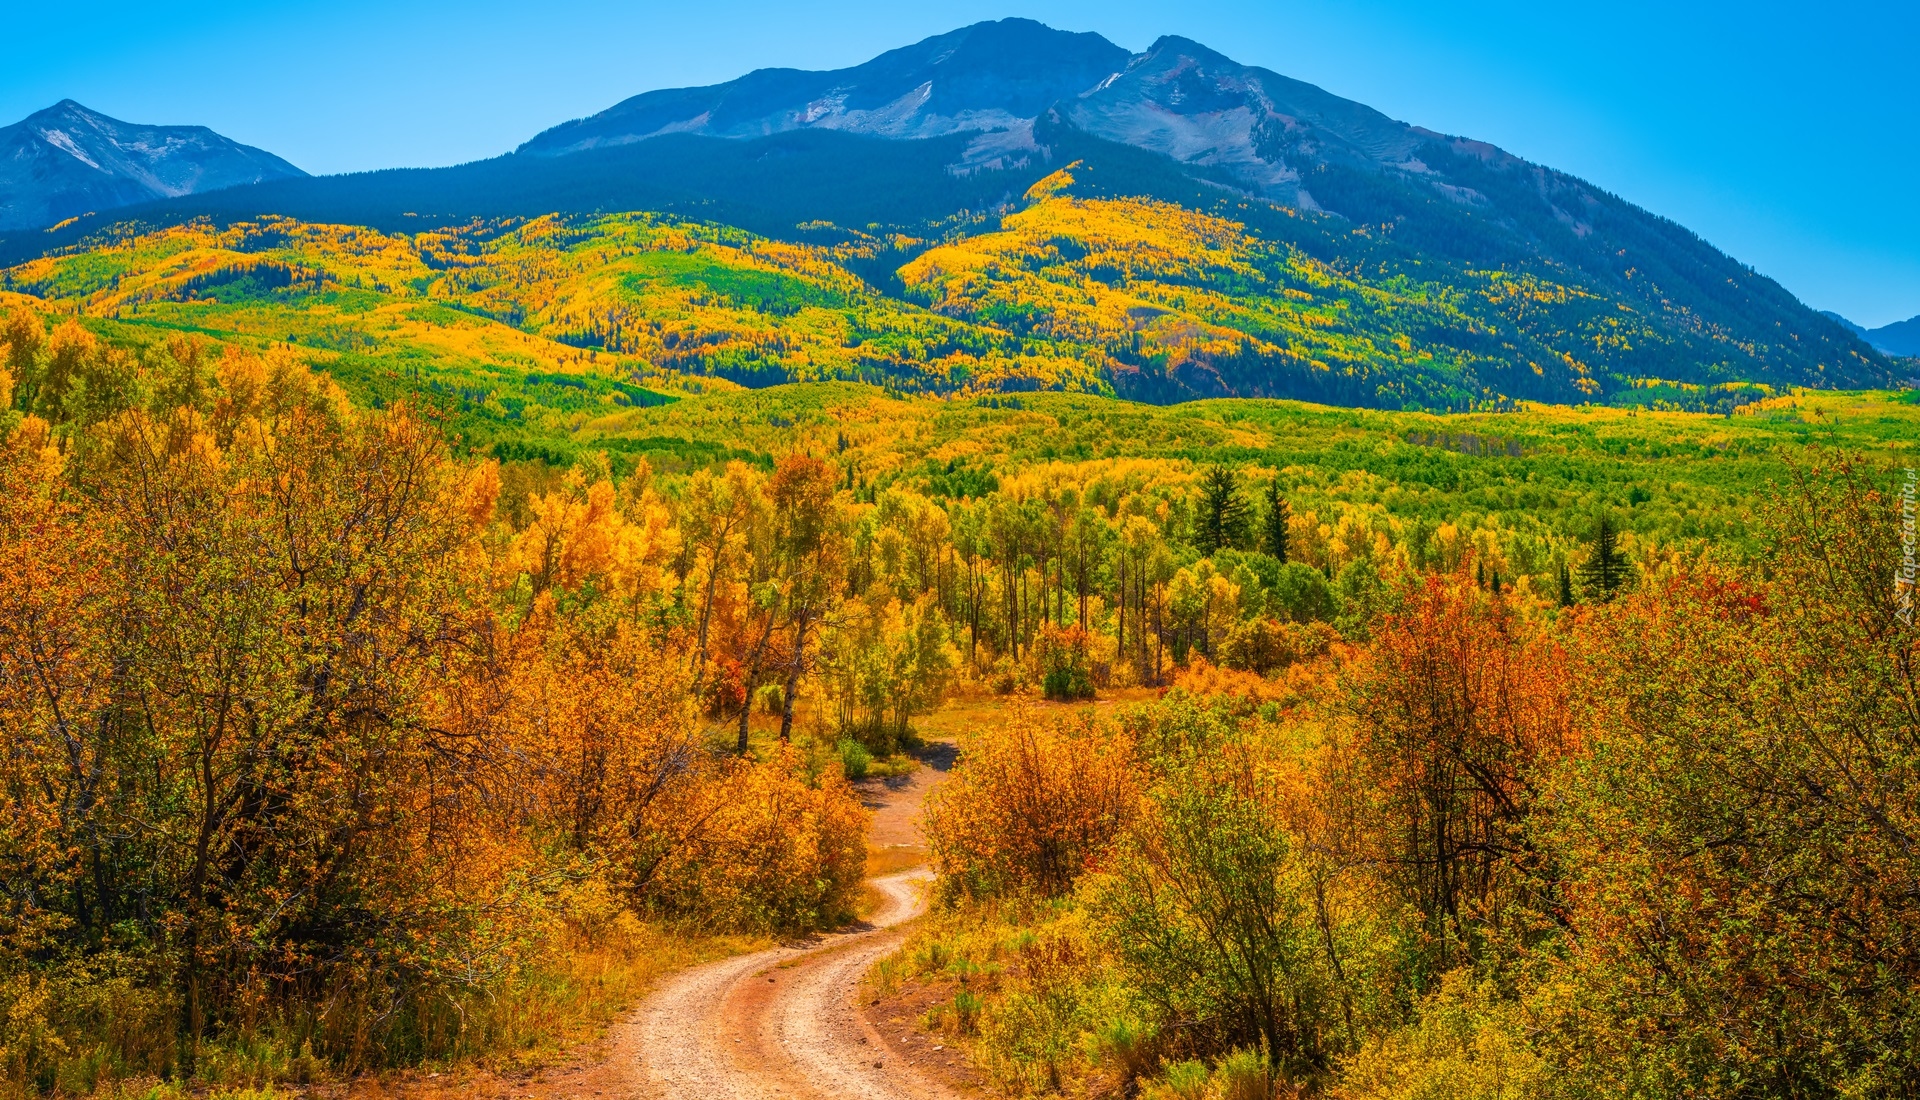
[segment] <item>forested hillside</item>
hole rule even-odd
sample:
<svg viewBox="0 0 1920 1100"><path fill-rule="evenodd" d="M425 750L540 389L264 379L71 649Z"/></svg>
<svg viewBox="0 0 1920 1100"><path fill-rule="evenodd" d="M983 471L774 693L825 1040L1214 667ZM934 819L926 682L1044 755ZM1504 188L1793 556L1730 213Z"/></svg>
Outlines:
<svg viewBox="0 0 1920 1100"><path fill-rule="evenodd" d="M1722 409L1765 395L1754 379L1824 386L1886 379L1890 368L1866 354L1827 365L1745 344L1766 369L1740 370L1714 358L1715 330L1675 330L1666 311L1609 297L1581 276L1418 263L1362 230L1338 231L1301 213L1215 199L1213 214L1158 199L1124 197L1130 178L1077 163L1036 182L1005 216L960 215L911 234L810 223L792 241L661 213L480 221L435 231L401 232L269 218L126 233L6 270L3 285L125 333L189 331L261 343L291 341L365 401L416 391L453 399L487 442L545 435L540 409L571 407L552 387L576 388L609 399L651 400L634 387L680 388L716 378L753 387L819 379L862 379L910 392L1082 390L1163 402L1208 396L1280 396L1367 407L1469 409L1525 399Z"/></svg>
<svg viewBox="0 0 1920 1100"><path fill-rule="evenodd" d="M936 998L923 1020L1014 1094L1102 1088L1241 1095L1902 1095L1914 1082L1910 868L1913 636L1885 582L1899 547L1890 463L1910 462L1920 410L1907 393L1762 392L1727 413L1533 406L1450 416L1231 399L1157 408L1090 393L913 394L849 381L705 389L662 367L657 391L627 381L683 315L801 363L846 363L846 319L904 363L1025 355L1044 345L966 297L969 265L1009 262L964 241L922 254L907 277L968 303L953 316L876 300L828 246L808 249L661 219L627 217L410 238L285 222L175 231L14 271L79 316L17 292L6 299L0 421L0 904L5 1088L20 1096L123 1088L265 1088L380 1067L539 1057L593 1027L661 970L728 947L715 933L772 934L838 924L857 906L865 821L847 778L903 766L919 724L956 694L1000 709L963 739L960 773L929 819L945 905L874 991ZM1134 281L1252 277L1226 229L1166 211L1168 241L1207 228ZM1112 720L1022 715L1021 708L1143 690L1166 698ZM1054 310L1061 345L1096 349L1113 302ZM1187 316L1245 320L1189 288ZM1039 218L1106 211L1039 198Z"/></svg>

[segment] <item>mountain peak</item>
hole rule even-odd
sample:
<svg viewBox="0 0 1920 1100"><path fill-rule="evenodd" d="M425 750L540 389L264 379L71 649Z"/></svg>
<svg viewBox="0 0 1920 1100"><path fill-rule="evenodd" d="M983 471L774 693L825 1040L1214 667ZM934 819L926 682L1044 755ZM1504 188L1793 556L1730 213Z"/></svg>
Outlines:
<svg viewBox="0 0 1920 1100"><path fill-rule="evenodd" d="M894 138L921 138L968 131L1030 133L1032 120L1054 102L1082 93L1127 66L1129 52L1097 34L1061 31L1030 19L1014 18L978 23L881 54L860 66L828 71L761 69L721 85L644 92L593 116L554 127L520 146L519 153L546 156L627 144L676 133L747 139L799 129L830 129Z"/></svg>
<svg viewBox="0 0 1920 1100"><path fill-rule="evenodd" d="M40 126L76 123L92 124L105 117L70 98L64 98L56 103L31 114L21 121L21 125Z"/></svg>
<svg viewBox="0 0 1920 1100"><path fill-rule="evenodd" d="M1208 60L1237 64L1206 45L1180 35L1163 35L1153 42L1141 57L1149 58L1168 53L1185 54Z"/></svg>
<svg viewBox="0 0 1920 1100"><path fill-rule="evenodd" d="M306 175L300 169L267 152L234 142L203 126L157 126L124 122L99 113L68 97L0 131L0 230L43 227L79 215L158 198L172 197L266 180Z"/></svg>

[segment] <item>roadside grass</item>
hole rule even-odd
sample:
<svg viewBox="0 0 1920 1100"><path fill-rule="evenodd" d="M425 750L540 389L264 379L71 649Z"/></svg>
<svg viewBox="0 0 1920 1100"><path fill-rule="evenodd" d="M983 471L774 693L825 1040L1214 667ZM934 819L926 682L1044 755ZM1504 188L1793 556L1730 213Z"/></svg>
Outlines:
<svg viewBox="0 0 1920 1100"><path fill-rule="evenodd" d="M50 1072L25 1092L0 1084L0 1100L55 1096L119 1100L259 1100L317 1092L361 1091L361 1084L382 1081L397 1086L443 1073L480 1071L516 1075L572 1060L581 1046L596 1040L665 976L683 968L772 945L768 936L713 935L686 923L639 920L624 909L607 919L602 906L590 904L564 921L515 979L491 993L386 1007L406 1015L414 1043L433 1049L429 1056L388 1053L398 1064L339 1065L314 1057L309 1043L294 1038L319 1026L370 1031L379 1024L372 1006L357 1002L341 1006L327 1021L267 1019L197 1048L194 1072L182 1073L175 1059L174 1013L163 1004L137 996L88 1005L41 1004L42 1040L57 1043L61 1052ZM87 1009L86 1019L63 1020L64 1009ZM0 1015L10 1025L20 1023L17 1011Z"/></svg>

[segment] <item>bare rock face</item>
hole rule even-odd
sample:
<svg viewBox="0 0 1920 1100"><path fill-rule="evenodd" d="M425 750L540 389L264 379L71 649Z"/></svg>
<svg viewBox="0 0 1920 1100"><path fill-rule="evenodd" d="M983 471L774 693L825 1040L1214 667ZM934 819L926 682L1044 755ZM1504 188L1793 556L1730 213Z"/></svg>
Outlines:
<svg viewBox="0 0 1920 1100"><path fill-rule="evenodd" d="M1095 136L1160 153L1180 162L1221 170L1255 194L1307 209L1321 208L1301 181L1302 170L1331 159L1357 165L1403 163L1424 140L1414 129L1365 106L1268 70L1241 65L1198 43L1180 37L1164 37L1100 87L1061 107L1063 120Z"/></svg>
<svg viewBox="0 0 1920 1100"><path fill-rule="evenodd" d="M0 131L0 229L37 229L90 212L268 180L305 176L299 168L265 151L234 142L204 127L143 125L124 122L94 112L71 100L65 100Z"/></svg>

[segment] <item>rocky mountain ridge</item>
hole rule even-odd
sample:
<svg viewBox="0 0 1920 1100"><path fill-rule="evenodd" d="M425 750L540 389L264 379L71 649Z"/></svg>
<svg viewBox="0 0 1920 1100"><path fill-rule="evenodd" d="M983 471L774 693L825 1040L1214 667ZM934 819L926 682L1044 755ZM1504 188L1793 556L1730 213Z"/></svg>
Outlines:
<svg viewBox="0 0 1920 1100"><path fill-rule="evenodd" d="M306 175L301 170L271 153L232 141L202 126L164 126L129 123L97 113L68 98L0 131L0 229L36 229L84 214L245 184Z"/></svg>

